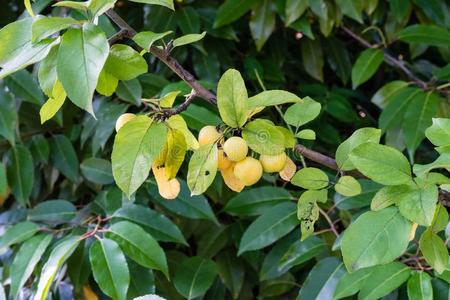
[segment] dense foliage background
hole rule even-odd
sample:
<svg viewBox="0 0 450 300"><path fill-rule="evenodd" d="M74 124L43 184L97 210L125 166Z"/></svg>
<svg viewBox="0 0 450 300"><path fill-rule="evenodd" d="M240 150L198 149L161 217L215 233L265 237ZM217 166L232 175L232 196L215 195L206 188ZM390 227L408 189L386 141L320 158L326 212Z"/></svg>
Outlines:
<svg viewBox="0 0 450 300"><path fill-rule="evenodd" d="M296 129L298 145L286 151L299 168L316 167L327 173L327 193L314 203L316 211L304 217L306 208L295 204L306 189L317 190L307 184L283 181L278 175L265 174L259 183L238 193L231 191L218 175L204 194L192 196L185 181L190 159L184 161L178 174L182 189L176 200L166 200L159 196L154 177L150 176L130 199L116 185L112 174L111 159L116 119L125 112L150 112L154 107L143 99L158 99L177 90L175 108L192 89L167 66L167 57L141 52L149 67L137 77L127 78L124 74L129 70L117 63L114 75L119 79L117 88L98 87L92 103L94 117L79 107L90 110L89 103L76 106L67 99L56 114L39 110L56 88L44 79L52 75L51 56L57 57L53 50L40 65L37 53L16 52L15 57L25 57L29 63L7 61L8 48L22 33L10 34L0 30L0 78L0 103L0 222L1 298L45 299L46 294L55 299L98 298L130 299L148 294L156 294L167 299L328 299L350 297L365 299L450 299L450 273L448 261L448 226L450 151L450 83L450 2L440 0L262 0L176 0L174 10L147 0L137 1L89 1L114 5L114 9L135 31L174 32L156 39L154 44L170 50L171 57L198 79L203 86L214 92L223 73L232 68L240 71L250 96L267 90L284 90L320 104L317 114L303 107L296 114L302 127ZM332 160L338 147L357 130L366 126L382 130L361 133L360 139L374 139L382 133L382 143L402 151L410 163L379 146L359 154L375 159L375 166L344 167L353 143L362 144L356 137L345 144L337 163ZM179 111L195 137L202 126L223 124L214 100L199 96ZM111 44L127 44L140 51L129 30L105 9L99 14L98 25L106 34ZM83 20L90 12L63 6L52 6L56 1L38 0L31 4L35 14ZM0 27L29 16L22 1L1 1ZM266 108L258 116L281 126L293 125L284 114L287 104ZM417 191L403 190L405 182L387 168L398 165L409 173L413 163ZM396 201L402 197L419 198L422 214ZM353 221L352 237L347 239L348 256L341 257L341 236ZM191 37L186 45L177 46L173 38L203 32L207 35ZM351 181L333 188L345 171L359 180L359 185ZM399 214L393 203L399 206L404 218ZM74 56L67 55L68 66Z"/></svg>

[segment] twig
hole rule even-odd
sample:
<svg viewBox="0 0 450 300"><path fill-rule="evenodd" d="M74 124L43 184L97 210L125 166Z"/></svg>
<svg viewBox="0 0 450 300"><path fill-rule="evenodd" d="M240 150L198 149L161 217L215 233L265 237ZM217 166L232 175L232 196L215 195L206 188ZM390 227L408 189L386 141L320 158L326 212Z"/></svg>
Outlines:
<svg viewBox="0 0 450 300"><path fill-rule="evenodd" d="M334 224L326 212L320 208L319 207L319 211L326 220L328 223L330 227L330 229L335 235L337 238L339 235L339 234Z"/></svg>
<svg viewBox="0 0 450 300"><path fill-rule="evenodd" d="M159 113L162 115L163 119L166 119L172 116L180 113L186 110L195 97L197 97L197 94L195 90L193 90L186 98L184 102L176 107L169 109L162 109L156 112Z"/></svg>

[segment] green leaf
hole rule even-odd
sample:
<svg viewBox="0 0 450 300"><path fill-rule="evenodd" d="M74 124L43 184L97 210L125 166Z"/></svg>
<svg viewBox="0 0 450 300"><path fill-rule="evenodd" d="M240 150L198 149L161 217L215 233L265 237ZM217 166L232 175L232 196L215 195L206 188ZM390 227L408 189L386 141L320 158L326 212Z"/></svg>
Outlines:
<svg viewBox="0 0 450 300"><path fill-rule="evenodd" d="M284 145L285 141L284 134L275 126L270 122L266 120L262 119L256 119L247 124L242 132L242 137L247 143L250 149L260 154L270 155L274 155L281 154L285 149Z"/></svg>
<svg viewBox="0 0 450 300"><path fill-rule="evenodd" d="M54 224L66 223L73 219L76 215L76 209L74 205L70 202L65 200L48 200L38 204L34 208L29 211L28 216L28 220L33 221Z"/></svg>
<svg viewBox="0 0 450 300"><path fill-rule="evenodd" d="M34 104L40 105L44 102L44 98L42 92L39 87L34 77L26 70L21 70L5 78L5 82L8 87L15 96L21 99L26 102ZM54 81L51 84L51 88L53 87Z"/></svg>
<svg viewBox="0 0 450 300"><path fill-rule="evenodd" d="M357 169L366 176L379 183L386 185L398 185L410 182L412 178L411 175L411 169L408 161L404 155L396 149L383 145L372 143L364 143L353 150L350 154L350 160Z"/></svg>
<svg viewBox="0 0 450 300"><path fill-rule="evenodd" d="M117 0L94 0L89 2L88 8L93 18L100 16L108 10L112 8L114 8L114 6Z"/></svg>
<svg viewBox="0 0 450 300"><path fill-rule="evenodd" d="M416 24L407 27L401 30L398 34L398 39L410 43L416 43L425 44L433 46L446 46L450 45L450 31L444 28L433 25Z"/></svg>
<svg viewBox="0 0 450 300"><path fill-rule="evenodd" d="M350 272L355 271L359 269L389 262L403 254L407 247L409 242L409 235L412 227L411 223L404 218L396 208L391 207L375 212L370 211L363 214L345 230L341 243L341 249L345 265Z"/></svg>
<svg viewBox="0 0 450 300"><path fill-rule="evenodd" d="M223 121L224 122L231 127L238 128L245 124L247 117L247 108L248 96L244 81L238 70L230 69L224 73L219 81L217 89L217 103L220 115Z"/></svg>
<svg viewBox="0 0 450 300"><path fill-rule="evenodd" d="M100 94L106 96L110 96L116 91L119 81L118 79L111 74L107 72L103 69L100 74L96 88L96 91Z"/></svg>
<svg viewBox="0 0 450 300"><path fill-rule="evenodd" d="M242 216L255 216L260 215L268 211L275 205L286 202L292 198L292 195L284 188L265 186L267 187L258 187L242 191L228 201L223 210L230 214Z"/></svg>
<svg viewBox="0 0 450 300"><path fill-rule="evenodd" d="M302 100L296 95L292 93L286 91L280 90L267 90L269 91L264 91L252 97L248 98L248 106L247 104L248 109L253 109L261 107L273 106L287 103L291 103L302 102Z"/></svg>
<svg viewBox="0 0 450 300"><path fill-rule="evenodd" d="M115 138L111 160L114 178L118 186L130 197L142 184L148 177L153 161L159 154L162 150L165 144L167 135L167 127L160 123L152 123L152 120L146 116L137 116L128 122L120 129Z"/></svg>
<svg viewBox="0 0 450 300"><path fill-rule="evenodd" d="M394 81L389 82L382 87L372 96L371 101L371 102L375 104L380 108L384 109L392 100L394 96L404 88L408 86L408 83L404 81L398 80Z"/></svg>
<svg viewBox="0 0 450 300"><path fill-rule="evenodd" d="M114 218L133 222L139 225L152 235L156 239L160 241L180 243L181 244L188 245L180 229L168 218L164 215L147 207L142 206L140 205L130 204L123 207L114 214Z"/></svg>
<svg viewBox="0 0 450 300"><path fill-rule="evenodd" d="M433 217L436 209L436 205L438 198L438 190L435 184L427 184L426 182L422 182L417 180L418 182L417 187L409 189L409 191L400 195L398 205L401 214L411 221L420 224L418 225L429 226L432 224Z"/></svg>
<svg viewBox="0 0 450 300"><path fill-rule="evenodd" d="M420 249L428 264L433 267L436 272L440 274L446 270L448 265L449 255L447 248L443 240L435 233L432 230L428 229L422 235L420 239L419 244Z"/></svg>
<svg viewBox="0 0 450 300"><path fill-rule="evenodd" d="M129 0L133 2L142 3L154 5L158 5L166 7L172 10L174 10L174 5L173 0Z"/></svg>
<svg viewBox="0 0 450 300"><path fill-rule="evenodd" d="M26 221L17 224L9 228L0 238L0 250L3 250L8 247L26 240L32 237L39 229L36 224L31 222Z"/></svg>
<svg viewBox="0 0 450 300"><path fill-rule="evenodd" d="M351 273L347 273L341 277L336 287L333 299L339 299L348 297L357 293L361 289L365 282L368 277L369 277L376 267L370 267L368 268L363 268Z"/></svg>
<svg viewBox="0 0 450 300"><path fill-rule="evenodd" d="M438 110L438 107L442 99L435 93L430 92L426 93L421 93L412 99L405 113L403 125L403 130L405 139L405 143L407 148L411 154L409 155L412 157L415 151L425 137L425 131L432 123L432 119L436 114Z"/></svg>
<svg viewBox="0 0 450 300"><path fill-rule="evenodd" d="M427 175L427 173L434 169L439 168L441 168L450 169L450 153L443 153L433 162L425 165L415 164L413 167L413 171L418 177L422 177Z"/></svg>
<svg viewBox="0 0 450 300"><path fill-rule="evenodd" d="M284 115L284 120L289 124L293 126L298 127L303 125L315 119L320 113L321 108L321 104L315 101L309 97L305 97L302 101L294 104L289 107L286 111Z"/></svg>
<svg viewBox="0 0 450 300"><path fill-rule="evenodd" d="M428 139L436 146L441 146L450 145L450 119L444 118L433 118L432 121L432 125L428 128L426 129L425 134Z"/></svg>
<svg viewBox="0 0 450 300"><path fill-rule="evenodd" d="M56 80L51 93L51 98L49 98L45 104L41 107L39 114L40 114L41 124L42 124L54 117L55 115L60 109L64 103L64 102L66 98L66 93L63 88L59 80Z"/></svg>
<svg viewBox="0 0 450 300"><path fill-rule="evenodd" d="M89 255L93 273L95 280L98 284L103 292L114 299L125 300L130 281L130 275L125 257L117 243L112 240L106 239L102 239L94 242L90 248Z"/></svg>
<svg viewBox="0 0 450 300"><path fill-rule="evenodd" d="M272 1L268 0L257 1L257 5L253 6L252 13L249 25L251 34L255 42L257 50L260 51L274 30L275 28L276 14L275 5Z"/></svg>
<svg viewBox="0 0 450 300"><path fill-rule="evenodd" d="M362 17L361 14L363 9L364 1L360 0L336 0L337 4L340 8L343 14L359 22L359 23L363 23Z"/></svg>
<svg viewBox="0 0 450 300"><path fill-rule="evenodd" d="M172 31L168 31L160 33L156 33L151 31L143 31L145 32L140 32L136 34L133 38L133 41L137 43L136 44L142 48L147 50L148 51L156 41L161 40L166 36L174 32Z"/></svg>
<svg viewBox="0 0 450 300"><path fill-rule="evenodd" d="M21 205L25 205L27 203L32 191L34 180L34 171L33 160L30 152L25 146L21 145L17 145L10 150L10 159L9 163L7 167L7 173L8 181L12 189L12 193L16 199Z"/></svg>
<svg viewBox="0 0 450 300"><path fill-rule="evenodd" d="M322 82L323 80L323 71L324 61L322 48L319 39L312 40L308 39L303 39L301 45L300 43L303 65L306 72L315 79Z"/></svg>
<svg viewBox="0 0 450 300"><path fill-rule="evenodd" d="M177 11L177 16L176 14L177 22L179 27L183 33L184 34L194 33L198 33L200 30L200 18L199 14L195 8L189 6L185 6L178 10Z"/></svg>
<svg viewBox="0 0 450 300"><path fill-rule="evenodd" d="M197 255L206 258L212 258L218 254L229 242L229 228L225 226L219 225L209 226L206 230L202 232L201 237L198 238L197 245Z"/></svg>
<svg viewBox="0 0 450 300"><path fill-rule="evenodd" d="M380 189L375 195L372 200L371 205L371 210L376 211L381 210L394 204L396 204L404 197L408 195L412 190L410 186L406 185L398 185L394 186L386 186Z"/></svg>
<svg viewBox="0 0 450 300"><path fill-rule="evenodd" d="M288 0L286 1L285 10L285 15L286 17L285 22L285 26L288 26L294 22L299 18L301 17L304 12L305 12L309 5L309 1L307 0Z"/></svg>
<svg viewBox="0 0 450 300"><path fill-rule="evenodd" d="M135 78L138 76L147 72L148 68L147 64L144 58L136 51L128 45L118 44L114 44L111 48L107 59L104 67L106 72L111 74L120 80L130 80Z"/></svg>
<svg viewBox="0 0 450 300"><path fill-rule="evenodd" d="M218 28L223 26L229 24L238 19L250 10L250 9L257 0L226 0L218 9L216 18L214 22L214 28Z"/></svg>
<svg viewBox="0 0 450 300"><path fill-rule="evenodd" d="M55 135L51 140L51 157L53 165L65 176L72 181L75 182L79 179L78 176L78 172L79 162L74 148L72 144L68 138L64 135L60 134L61 135Z"/></svg>
<svg viewBox="0 0 450 300"><path fill-rule="evenodd" d="M70 17L41 17L32 23L32 42L38 42L43 39L48 37L75 24L80 22Z"/></svg>
<svg viewBox="0 0 450 300"><path fill-rule="evenodd" d="M197 298L205 294L212 284L217 275L217 266L212 260L203 258L196 256L184 260L175 271L174 282L175 287L180 294L189 300Z"/></svg>
<svg viewBox="0 0 450 300"><path fill-rule="evenodd" d="M308 168L303 168L296 172L294 176L291 180L292 184L303 188L308 189L318 190L327 187L329 182L328 176L321 170L317 168L311 167L306 167Z"/></svg>
<svg viewBox="0 0 450 300"><path fill-rule="evenodd" d="M433 217L432 226L432 230L436 233L437 233L445 229L449 221L449 215L446 209L442 204L438 204Z"/></svg>
<svg viewBox="0 0 450 300"><path fill-rule="evenodd" d="M38 77L39 84L43 92L49 97L51 97L54 86L57 79L57 74L56 70L58 50L59 50L59 46L54 46L51 50L45 59L39 64ZM40 103L42 102L40 98L44 97L40 97L32 102ZM30 93L30 94L34 96L34 93Z"/></svg>
<svg viewBox="0 0 450 300"><path fill-rule="evenodd" d="M317 201L316 197L317 197L318 191L305 191L300 197L297 204L297 218L299 219L301 228L301 241L304 241L314 233L314 226L315 222L319 219L319 206L317 205Z"/></svg>
<svg viewBox="0 0 450 300"><path fill-rule="evenodd" d="M21 289L32 274L36 266L40 261L45 251L50 243L52 239L52 235L47 235L41 234L29 239L22 245L17 253L11 266L11 289L10 294L13 299L17 299L17 297Z"/></svg>
<svg viewBox="0 0 450 300"><path fill-rule="evenodd" d="M427 273L423 271L419 271L412 274L407 283L407 292L409 300L433 300L433 288L431 282L431 277Z"/></svg>
<svg viewBox="0 0 450 300"><path fill-rule="evenodd" d="M62 36L57 62L57 70L58 78L61 82L70 100L76 105L92 114L93 114L92 99L98 80L101 71L109 54L109 45L105 33L98 27L90 23L85 23L82 28L70 29Z"/></svg>
<svg viewBox="0 0 450 300"><path fill-rule="evenodd" d="M261 249L273 243L294 229L298 223L296 216L295 204L289 202L287 203L282 203L277 205L259 217L247 228L242 237L239 246L238 255L248 251Z"/></svg>
<svg viewBox="0 0 450 300"><path fill-rule="evenodd" d="M9 188L7 180L7 177L5 165L2 163L0 163L0 197L5 197L5 195L8 195L10 191Z"/></svg>
<svg viewBox="0 0 450 300"><path fill-rule="evenodd" d="M316 139L316 135L315 131L314 131L310 129L302 129L304 130L300 130L295 136L301 139L310 140L314 140Z"/></svg>
<svg viewBox="0 0 450 300"><path fill-rule="evenodd" d="M49 291L53 281L57 273L65 262L70 256L79 244L80 240L80 236L68 236L55 247L52 251L48 259L42 269L40 276L36 294L34 300L45 300Z"/></svg>
<svg viewBox="0 0 450 300"><path fill-rule="evenodd" d="M279 260L278 264L277 269L283 273L296 266L308 261L313 258L326 251L327 245L323 240L315 236L312 236L307 239L303 241L298 240L292 243L291 245Z"/></svg>
<svg viewBox="0 0 450 300"><path fill-rule="evenodd" d="M201 40L205 37L206 33L206 31L202 32L204 33L198 34L188 34L180 37L173 40L173 45L174 49L176 47L182 46L200 41Z"/></svg>
<svg viewBox="0 0 450 300"><path fill-rule="evenodd" d="M404 283L409 277L411 272L408 266L398 262L393 262L388 264L376 267L371 273L365 281L362 287L358 297L361 299L379 299L387 295L391 292L396 289Z"/></svg>
<svg viewBox="0 0 450 300"><path fill-rule="evenodd" d="M241 290L244 282L245 270L242 261L236 258L234 253L231 251L227 251L222 253L217 257L216 262L219 276L223 282L231 292L233 299L238 299Z"/></svg>
<svg viewBox="0 0 450 300"><path fill-rule="evenodd" d="M355 167L349 158L350 153L357 147L362 144L367 143L379 143L381 136L381 130L375 128L371 128L361 128L357 130L348 138L342 143L338 147L336 151L336 162L340 169L344 171L348 171L354 169Z"/></svg>
<svg viewBox="0 0 450 300"><path fill-rule="evenodd" d="M81 172L85 178L94 183L101 184L110 184L114 182L114 179L112 175L112 167L110 161L98 158L93 157L84 160L80 166Z"/></svg>
<svg viewBox="0 0 450 300"><path fill-rule="evenodd" d="M326 57L331 68L335 71L337 76L341 79L345 86L346 85L350 76L351 72L352 66L350 59L349 53L343 42L339 39L334 37L329 37L325 42L325 51L327 55Z"/></svg>
<svg viewBox="0 0 450 300"><path fill-rule="evenodd" d="M403 21L404 20L408 17L411 11L411 4L412 4L410 0L393 0L389 2L390 8L390 9L397 20L399 22Z"/></svg>
<svg viewBox="0 0 450 300"><path fill-rule="evenodd" d="M219 224L205 196L201 195L195 196L191 196L189 189L185 181L179 179L181 187L181 190L176 200L177 201L168 201L160 196L156 187L154 184L150 185L148 191L154 202L179 216L194 219L205 219L210 220L217 224Z"/></svg>
<svg viewBox="0 0 450 300"><path fill-rule="evenodd" d="M218 150L216 144L201 145L194 153L191 158L189 162L187 178L187 183L192 195L199 195L205 192L212 183L216 175L218 166Z"/></svg>
<svg viewBox="0 0 450 300"><path fill-rule="evenodd" d="M18 118L15 106L15 103L11 97L3 91L0 91L0 104L2 108L0 111L0 136L1 136L8 140L11 145L15 145L15 133L17 120Z"/></svg>
<svg viewBox="0 0 450 300"><path fill-rule="evenodd" d="M112 225L109 229L105 236L117 242L125 253L131 258L139 264L145 267L160 270L168 277L168 268L165 253L154 238L138 225L126 221L122 221Z"/></svg>
<svg viewBox="0 0 450 300"><path fill-rule="evenodd" d="M297 299L332 299L334 293L338 282L341 277L345 275L345 270L343 265L341 261L334 257L328 257L318 262L313 268L308 275L299 292Z"/></svg>
<svg viewBox="0 0 450 300"><path fill-rule="evenodd" d="M354 89L360 85L365 82L373 76L382 62L384 58L384 53L380 49L368 49L363 51L358 57L352 69L352 85Z"/></svg>
<svg viewBox="0 0 450 300"><path fill-rule="evenodd" d="M352 197L350 196L355 196L361 193L362 189L361 190L361 186L359 183L354 177L350 176L344 176L340 177L334 188L335 188L336 191L342 195Z"/></svg>
<svg viewBox="0 0 450 300"><path fill-rule="evenodd" d="M131 80L125 81L120 81L117 88L116 93L118 97L125 101L140 107L141 103L142 93L142 88L140 83L138 79L136 78Z"/></svg>

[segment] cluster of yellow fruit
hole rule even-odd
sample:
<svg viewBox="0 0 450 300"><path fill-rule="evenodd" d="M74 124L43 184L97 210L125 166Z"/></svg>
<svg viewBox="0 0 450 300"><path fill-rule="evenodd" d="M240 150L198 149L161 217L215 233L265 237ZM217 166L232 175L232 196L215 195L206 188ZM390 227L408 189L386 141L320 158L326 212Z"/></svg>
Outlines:
<svg viewBox="0 0 450 300"><path fill-rule="evenodd" d="M249 151L247 143L243 138L236 136L231 137L225 140L222 134L213 126L205 126L199 131L198 141L200 145L204 145L217 143L218 147L218 168L221 172L224 181L230 189L239 192L246 186L251 186L258 182L262 176L263 172L272 173L279 172L281 177L285 180L289 181L296 171L296 167L294 163L284 152L277 155L260 155L259 160L247 155Z"/></svg>

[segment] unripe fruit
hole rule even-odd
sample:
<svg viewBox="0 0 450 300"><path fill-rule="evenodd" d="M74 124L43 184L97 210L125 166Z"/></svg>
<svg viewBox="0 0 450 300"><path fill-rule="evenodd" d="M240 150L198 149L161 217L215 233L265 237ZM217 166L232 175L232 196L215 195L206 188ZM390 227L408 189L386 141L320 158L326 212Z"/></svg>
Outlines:
<svg viewBox="0 0 450 300"><path fill-rule="evenodd" d="M128 122L135 117L136 117L136 115L132 113L127 113L123 114L117 119L115 127L117 133L120 129L120 128Z"/></svg>
<svg viewBox="0 0 450 300"><path fill-rule="evenodd" d="M199 145L201 145L212 144L216 142L220 139L222 135L218 132L215 126L205 126L200 130L198 138Z"/></svg>
<svg viewBox="0 0 450 300"><path fill-rule="evenodd" d="M259 159L262 165L264 172L271 173L276 172L280 172L285 167L286 163L286 155L283 151L283 153L276 155L261 155Z"/></svg>
<svg viewBox="0 0 450 300"><path fill-rule="evenodd" d="M232 190L236 192L240 192L245 188L245 184L241 181L234 175L234 171L235 163L231 163L230 167L221 171L222 176L225 184Z"/></svg>
<svg viewBox="0 0 450 300"><path fill-rule="evenodd" d="M248 152L248 148L247 143L245 140L240 137L232 137L225 141L225 142L223 146L223 149L225 153L229 160L233 161L238 162L246 158Z"/></svg>
<svg viewBox="0 0 450 300"><path fill-rule="evenodd" d="M250 157L246 157L246 158L236 163L234 170L234 176L242 182L247 186L250 186L258 182L261 177L263 173L263 169L261 163L257 159Z"/></svg>
<svg viewBox="0 0 450 300"><path fill-rule="evenodd" d="M223 150L221 149L219 149L218 152L218 169L221 170L225 170L231 167L232 163L226 156Z"/></svg>

